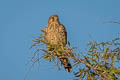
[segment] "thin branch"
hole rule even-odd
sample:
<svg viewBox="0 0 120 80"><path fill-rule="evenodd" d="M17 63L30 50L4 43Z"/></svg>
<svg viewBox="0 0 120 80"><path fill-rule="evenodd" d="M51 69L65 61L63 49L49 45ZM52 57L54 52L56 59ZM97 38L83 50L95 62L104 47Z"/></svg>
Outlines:
<svg viewBox="0 0 120 80"><path fill-rule="evenodd" d="M88 63L86 63L83 59L79 59L73 56L69 56L76 61L79 61L89 67L93 69L93 70L97 70L98 69L92 66Z"/></svg>
<svg viewBox="0 0 120 80"><path fill-rule="evenodd" d="M79 61L92 69L96 71L97 71L97 68L92 66L91 64L87 63L85 63L87 62L81 59L79 59L73 56L69 56L76 61ZM106 75L102 75L102 73L101 76L105 79L103 80L108 80L108 77ZM96 73L99 75L100 73Z"/></svg>
<svg viewBox="0 0 120 80"><path fill-rule="evenodd" d="M108 23L120 24L120 22L112 21L106 21L104 22L103 23L103 24Z"/></svg>

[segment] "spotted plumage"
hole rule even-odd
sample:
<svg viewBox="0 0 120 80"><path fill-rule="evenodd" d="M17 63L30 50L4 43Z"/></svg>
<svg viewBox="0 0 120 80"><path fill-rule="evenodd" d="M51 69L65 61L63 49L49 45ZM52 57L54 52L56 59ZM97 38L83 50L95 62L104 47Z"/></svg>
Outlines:
<svg viewBox="0 0 120 80"><path fill-rule="evenodd" d="M65 47L67 42L67 33L65 28L63 24L60 24L59 19L57 15L53 15L49 17L48 21L48 25L46 27L45 31L44 38L47 43L52 46L61 46L61 45ZM61 58L60 60L62 65L63 65L67 73L68 72L72 72L72 67L69 60L67 59L69 58Z"/></svg>

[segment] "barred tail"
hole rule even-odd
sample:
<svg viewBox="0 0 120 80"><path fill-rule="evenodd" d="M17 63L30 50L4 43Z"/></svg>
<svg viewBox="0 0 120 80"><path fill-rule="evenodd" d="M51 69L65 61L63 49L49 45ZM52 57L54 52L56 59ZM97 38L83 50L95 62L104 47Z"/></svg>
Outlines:
<svg viewBox="0 0 120 80"><path fill-rule="evenodd" d="M62 65L63 65L67 73L68 72L72 72L72 67L70 61L69 62L68 58L61 58L60 60Z"/></svg>

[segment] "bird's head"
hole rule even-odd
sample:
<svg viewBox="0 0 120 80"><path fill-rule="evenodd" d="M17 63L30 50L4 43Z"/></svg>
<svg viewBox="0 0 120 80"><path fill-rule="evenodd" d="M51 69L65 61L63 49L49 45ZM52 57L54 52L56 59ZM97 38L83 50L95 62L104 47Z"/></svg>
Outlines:
<svg viewBox="0 0 120 80"><path fill-rule="evenodd" d="M50 16L48 20L48 23L54 22L58 22L59 20L59 19L58 15L54 14L55 15Z"/></svg>

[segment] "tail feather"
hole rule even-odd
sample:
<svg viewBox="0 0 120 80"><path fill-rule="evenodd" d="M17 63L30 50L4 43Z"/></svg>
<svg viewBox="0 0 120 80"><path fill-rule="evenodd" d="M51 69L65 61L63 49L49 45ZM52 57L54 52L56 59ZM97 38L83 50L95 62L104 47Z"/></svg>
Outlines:
<svg viewBox="0 0 120 80"><path fill-rule="evenodd" d="M64 67L67 73L68 72L72 72L72 67L70 61L69 62L68 58L64 58L60 59L61 61L61 63Z"/></svg>
<svg viewBox="0 0 120 80"><path fill-rule="evenodd" d="M67 73L68 72L72 72L72 68L71 64L68 64L67 67L65 65L64 67Z"/></svg>

